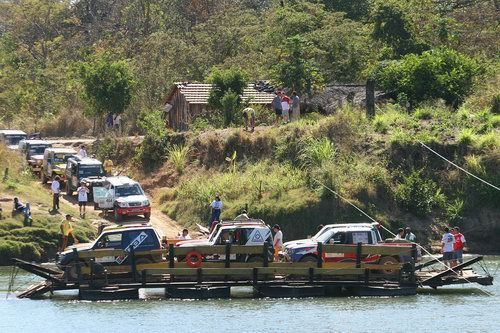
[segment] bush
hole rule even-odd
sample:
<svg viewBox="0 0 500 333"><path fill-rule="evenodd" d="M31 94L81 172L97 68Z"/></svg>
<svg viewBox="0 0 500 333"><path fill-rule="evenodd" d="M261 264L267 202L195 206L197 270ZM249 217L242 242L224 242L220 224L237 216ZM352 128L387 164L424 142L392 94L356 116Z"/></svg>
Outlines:
<svg viewBox="0 0 500 333"><path fill-rule="evenodd" d="M446 202L446 198L436 183L432 180L422 178L422 171L414 171L408 176L403 178L403 182L397 186L394 193L396 201L404 208L408 211L416 215L421 217L431 212L433 208L442 208Z"/></svg>
<svg viewBox="0 0 500 333"><path fill-rule="evenodd" d="M328 138L318 139L314 138L310 138L304 143L304 147L300 153L300 157L301 163L303 167L319 167L325 163L332 160L336 154L336 150L334 145Z"/></svg>
<svg viewBox="0 0 500 333"><path fill-rule="evenodd" d="M90 133L92 129L92 122L85 117L82 113L76 110L64 110L56 116L44 120L39 131L45 136L58 137L79 137Z"/></svg>
<svg viewBox="0 0 500 333"><path fill-rule="evenodd" d="M189 151L189 147L185 146L173 145L168 148L167 153L168 151L168 159L178 173L180 174L183 172L185 164L186 164L187 158Z"/></svg>
<svg viewBox="0 0 500 333"><path fill-rule="evenodd" d="M402 93L406 94L412 103L418 103L430 99L436 99L441 98L445 100L447 104L456 107L462 103L472 90L475 77L479 74L480 68L474 60L453 50L444 48L424 52L420 55L410 54L405 56L400 60L385 64L376 71L375 75L381 88L398 94Z"/></svg>
<svg viewBox="0 0 500 333"><path fill-rule="evenodd" d="M474 143L476 139L475 134L473 130L468 128L465 128L461 130L458 138L458 143L462 145L470 145Z"/></svg>

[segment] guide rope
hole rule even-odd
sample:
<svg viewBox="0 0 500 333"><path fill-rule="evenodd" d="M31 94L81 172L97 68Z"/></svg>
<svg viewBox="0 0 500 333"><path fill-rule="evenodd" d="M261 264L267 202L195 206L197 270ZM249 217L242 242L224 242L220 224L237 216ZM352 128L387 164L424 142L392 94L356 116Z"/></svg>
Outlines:
<svg viewBox="0 0 500 333"><path fill-rule="evenodd" d="M379 222L377 221L361 209L354 204L352 202L321 182L314 178L311 178L317 183L333 193L335 195L340 198L353 207L361 213L372 221L378 223L382 228L388 232L393 236L397 236L393 232L385 227ZM468 282L469 283L473 283L466 278L462 276L457 272L448 266L443 262L418 243L415 243L418 247L435 260L446 268L446 271L450 271L458 277ZM482 289L480 287L476 288L488 296L494 296L494 294Z"/></svg>
<svg viewBox="0 0 500 333"><path fill-rule="evenodd" d="M500 188L479 177L475 175L463 168L451 161L446 158L432 149L421 141L418 141L421 145L436 155L454 166L460 170L464 172L470 176L493 188L499 191L500 191Z"/></svg>

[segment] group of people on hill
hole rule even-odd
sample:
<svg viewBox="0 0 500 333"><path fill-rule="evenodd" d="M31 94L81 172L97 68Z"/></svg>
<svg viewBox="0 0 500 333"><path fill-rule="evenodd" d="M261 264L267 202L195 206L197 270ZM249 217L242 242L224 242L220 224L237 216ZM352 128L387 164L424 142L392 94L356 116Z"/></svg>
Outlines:
<svg viewBox="0 0 500 333"><path fill-rule="evenodd" d="M450 267L455 267L459 263L463 263L463 250L466 244L466 241L464 236L460 231L459 227L456 226L451 229L447 227L444 228L444 234L441 241L442 250L444 263Z"/></svg>
<svg viewBox="0 0 500 333"><path fill-rule="evenodd" d="M272 106L276 116L275 125L278 126L281 120L286 123L300 119L300 99L296 91L292 91L292 98L291 98L281 91L276 91L275 96L272 102Z"/></svg>
<svg viewBox="0 0 500 333"><path fill-rule="evenodd" d="M275 92L275 96L272 102L272 107L274 112L276 116L275 125L279 125L282 120L285 124L286 123L300 119L300 99L296 91L292 91L292 97L287 96L284 92L278 90ZM255 127L256 113L254 109L250 107L246 107L243 111L243 116L245 124L245 130L248 131L250 127L252 133Z"/></svg>

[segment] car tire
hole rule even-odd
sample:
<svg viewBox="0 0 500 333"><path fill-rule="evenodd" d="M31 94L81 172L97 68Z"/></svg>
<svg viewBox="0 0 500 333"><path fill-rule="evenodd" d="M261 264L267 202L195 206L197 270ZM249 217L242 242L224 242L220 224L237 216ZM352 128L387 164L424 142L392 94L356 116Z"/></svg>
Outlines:
<svg viewBox="0 0 500 333"><path fill-rule="evenodd" d="M119 215L118 210L116 206L114 209L114 218L115 222L118 222L122 220L123 218L122 214L120 214Z"/></svg>
<svg viewBox="0 0 500 333"><path fill-rule="evenodd" d="M74 281L78 280L77 265L77 263L78 261L74 259L75 260L70 261L70 262L67 266L67 267L66 271L68 280L73 281ZM86 266L85 262L80 260L80 262L81 268Z"/></svg>
<svg viewBox="0 0 500 333"><path fill-rule="evenodd" d="M312 255L307 255L305 256L304 256L298 261L303 262L316 262L318 261L317 257L316 257Z"/></svg>
<svg viewBox="0 0 500 333"><path fill-rule="evenodd" d="M380 265L388 265L399 264L399 260L394 257L389 256L385 256L381 258L378 263ZM381 272L385 274L391 274L395 272L394 270L389 269L387 270L382 270Z"/></svg>

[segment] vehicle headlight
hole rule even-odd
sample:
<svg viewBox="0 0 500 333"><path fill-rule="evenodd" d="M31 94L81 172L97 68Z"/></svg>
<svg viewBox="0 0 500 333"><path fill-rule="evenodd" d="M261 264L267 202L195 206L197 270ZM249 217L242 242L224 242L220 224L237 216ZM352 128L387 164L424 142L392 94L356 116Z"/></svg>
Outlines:
<svg viewBox="0 0 500 333"><path fill-rule="evenodd" d="M123 207L128 207L128 203L124 202L117 202L117 205L120 207L125 208Z"/></svg>
<svg viewBox="0 0 500 333"><path fill-rule="evenodd" d="M143 201L142 201L141 205L145 206L149 206L150 204L149 200L145 200Z"/></svg>

